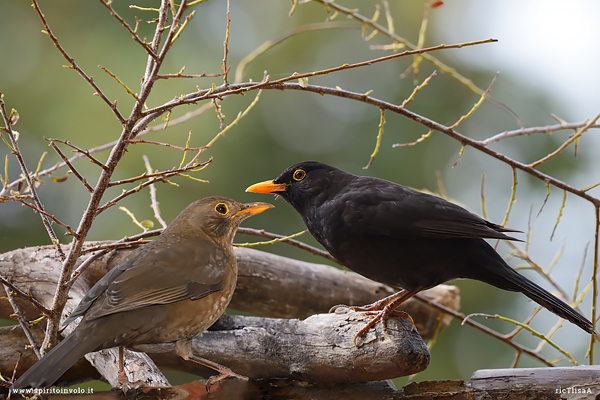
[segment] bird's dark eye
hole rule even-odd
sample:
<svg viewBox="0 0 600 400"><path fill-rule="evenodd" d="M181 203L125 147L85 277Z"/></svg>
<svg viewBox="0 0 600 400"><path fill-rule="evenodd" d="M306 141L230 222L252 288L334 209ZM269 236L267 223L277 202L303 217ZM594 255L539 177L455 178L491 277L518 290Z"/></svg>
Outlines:
<svg viewBox="0 0 600 400"><path fill-rule="evenodd" d="M306 174L305 170L299 169L295 171L293 175L293 179L297 181L300 181L305 178Z"/></svg>
<svg viewBox="0 0 600 400"><path fill-rule="evenodd" d="M226 204L224 203L218 203L215 207L215 211L219 213L219 214L226 215L228 212L228 208Z"/></svg>

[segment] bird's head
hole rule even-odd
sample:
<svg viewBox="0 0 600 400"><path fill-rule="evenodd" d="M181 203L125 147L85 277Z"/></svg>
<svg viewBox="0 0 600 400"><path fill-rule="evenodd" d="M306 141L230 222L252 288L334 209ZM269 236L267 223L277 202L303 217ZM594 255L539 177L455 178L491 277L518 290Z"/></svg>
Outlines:
<svg viewBox="0 0 600 400"><path fill-rule="evenodd" d="M309 205L317 205L320 201L333 195L336 191L338 186L345 184L346 178L352 175L333 167L319 162L311 161L305 161L293 165L284 170L276 179L262 182L252 185L246 189L247 192L260 193L270 193L278 195L282 197L301 213Z"/></svg>
<svg viewBox="0 0 600 400"><path fill-rule="evenodd" d="M194 202L184 209L166 229L165 234L173 233L178 234L186 233L195 236L207 236L216 242L232 243L234 235L242 221L251 216L261 213L266 210L274 207L272 204L260 202L244 204L225 197L215 196L201 199Z"/></svg>

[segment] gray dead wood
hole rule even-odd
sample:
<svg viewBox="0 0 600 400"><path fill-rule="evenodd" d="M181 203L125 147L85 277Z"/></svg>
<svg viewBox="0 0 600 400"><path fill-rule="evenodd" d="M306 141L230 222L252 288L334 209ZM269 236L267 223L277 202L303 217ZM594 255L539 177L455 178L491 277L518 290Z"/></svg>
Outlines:
<svg viewBox="0 0 600 400"><path fill-rule="evenodd" d="M312 314L325 312L334 304L361 305L375 301L393 292L393 289L369 280L351 272L344 272L334 267L298 261L251 249L240 248L236 250L241 275L231 308L268 317L303 318ZM0 274L24 291L29 292L44 305L48 306L52 298L60 264L52 245L34 248L20 249L0 255ZM71 299L66 309L70 312L91 286L122 259L131 250L123 249L100 258L93 263L76 282L71 291ZM414 318L417 328L425 332L423 336L430 336L441 317L440 313L414 300L405 308ZM113 386L117 376L116 363L116 349L103 351L104 355L95 353L87 356L100 368L107 368L101 372ZM428 292L431 298L453 309L459 309L459 292L455 287L441 286ZM143 354L133 352L133 357L139 359L136 367L132 365L127 372L140 371L138 375L130 375L130 380L145 380L154 385L167 384L167 380L149 381ZM17 302L29 320L39 317L39 312L23 299L17 298ZM208 372L184 362L163 357L160 362L183 369ZM13 312L7 301L0 301L0 318L7 318ZM0 365L0 371L4 374L11 373L15 358L14 352L11 363ZM19 373L32 364L33 359L25 357L20 365ZM222 355L230 361L245 352L238 349L236 353ZM441 318L442 328L448 323L445 318ZM132 363L127 359L126 364Z"/></svg>
<svg viewBox="0 0 600 400"><path fill-rule="evenodd" d="M427 381L409 384L401 389L396 389L390 381L384 381L330 385L309 384L305 382L286 379L253 380L246 382L235 380L226 380L219 384L211 387L211 394L206 393L205 387L198 381L174 387L154 389L150 387L140 388L127 394L129 398L143 398L148 400L193 398L199 400L209 399L230 400L262 398L276 400L300 399L323 400L427 400L435 398L449 400L585 400L598 399L600 394L600 366L581 366L575 367L511 369L476 371L469 382L458 380ZM91 395L50 396L50 400L120 400L124 398L122 392L112 391L98 393Z"/></svg>
<svg viewBox="0 0 600 400"><path fill-rule="evenodd" d="M235 248L239 270L238 284L229 308L255 315L272 318L305 318L314 314L325 313L336 304L357 305L369 304L395 292L392 288L370 280L350 271L346 272L331 266L300 261L248 248ZM0 255L0 274L25 291L30 290L35 298L46 304L45 299L53 294L55 281L60 265L53 246L42 246L33 248L19 249ZM439 322L442 330L448 325L452 317L445 315L415 299L411 299L400 307L411 315L422 337L430 338ZM77 297L77 291L85 293L90 287L129 253L132 249L122 249L95 260L77 281L72 290ZM455 286L441 285L419 294L454 310L460 309L460 293ZM28 302L18 298L17 303L29 320L39 317L39 312ZM13 312L8 302L0 302L0 318L5 318ZM99 244L95 242L86 246Z"/></svg>
<svg viewBox="0 0 600 400"><path fill-rule="evenodd" d="M223 316L211 329L193 340L192 349L194 355L212 360L229 367L236 372L254 379L278 377L292 378L309 382L334 383L361 382L388 379L420 372L427 367L430 358L429 351L415 329L411 331L411 322L395 317L388 319L386 333L381 328L369 330L360 342L360 347L355 347L353 341L356 334L371 318L362 313L351 312L346 314L339 313L314 315L302 321L295 319L275 319L241 316ZM185 361L174 352L175 342L149 345L137 346L136 350L145 351L162 367L207 376L215 372ZM3 353L13 352L14 356L4 364L8 367L14 364L17 350L22 349L27 342L20 329L0 328L0 338L10 333L10 347L5 349ZM32 351L27 351L27 358L22 359L21 365L24 370L35 361L35 357L31 357ZM71 370L73 381L81 381L86 377ZM61 380L62 384L72 383L66 377ZM108 364L116 365L118 360L112 359Z"/></svg>
<svg viewBox="0 0 600 400"><path fill-rule="evenodd" d="M385 334L382 329L368 331L358 347L353 344L354 336L372 319L363 313L351 312L347 314L316 314L302 321L289 319L270 319L255 317L231 316L224 318L223 330L205 332L192 341L192 349L195 355L226 365L238 373L254 379L280 377L296 379L308 382L331 383L363 382L395 378L420 372L426 368L430 358L429 351L416 331L411 329L411 322L398 318L389 318ZM138 345L137 349L151 353L173 351L174 344Z"/></svg>

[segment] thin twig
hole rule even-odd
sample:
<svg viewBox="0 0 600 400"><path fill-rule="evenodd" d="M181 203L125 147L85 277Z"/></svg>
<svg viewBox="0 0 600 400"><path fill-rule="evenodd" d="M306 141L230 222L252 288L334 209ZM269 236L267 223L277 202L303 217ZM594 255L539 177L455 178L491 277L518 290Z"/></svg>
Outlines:
<svg viewBox="0 0 600 400"><path fill-rule="evenodd" d="M275 238L268 241L258 242L235 243L234 242L234 246L239 247L250 247L250 248L263 245L269 245L281 242L285 242L307 233L308 231L309 230L304 230L294 234L286 236L279 238Z"/></svg>
<svg viewBox="0 0 600 400"><path fill-rule="evenodd" d="M138 102L140 101L137 95L122 81L114 74L109 70L106 67L99 65L99 68L106 72L106 73L119 83L121 87L123 87L127 92L129 94Z"/></svg>
<svg viewBox="0 0 600 400"><path fill-rule="evenodd" d="M19 351L18 354L19 354L12 373L11 382L15 382L16 378L16 374L20 363L22 358L22 352ZM9 390L7 400L9 400L11 399L12 391Z"/></svg>
<svg viewBox="0 0 600 400"><path fill-rule="evenodd" d="M153 144L167 147L172 148L183 151L195 151L204 149L204 147L184 147L173 145L172 144L153 141L142 140L136 139L132 139L127 142L134 144L138 143Z"/></svg>
<svg viewBox="0 0 600 400"><path fill-rule="evenodd" d="M58 142L66 145L74 149L74 151L81 153L81 155L85 156L93 163L99 166L104 170L108 169L104 164L91 155L91 153L99 151L106 149L106 148L102 146L95 148L91 150L85 150L80 148L65 140L55 139L48 139L44 139L51 142ZM71 159L65 160L63 166L68 165L78 158L72 157ZM110 148L117 142L112 142Z"/></svg>
<svg viewBox="0 0 600 400"><path fill-rule="evenodd" d="M108 9L112 16L114 16L131 35L134 40L148 53L148 55L155 59L157 58L156 53L149 47L147 43L141 40L137 34L114 9L112 6L112 2L107 2L103 0L98 0Z"/></svg>
<svg viewBox="0 0 600 400"><path fill-rule="evenodd" d="M154 181L159 180L163 180L168 177L175 176L181 173L195 170L206 166L210 161L199 163L194 163L192 162L180 168L175 168L166 171L156 172L151 173L145 172L138 176L133 177L111 182L108 185L108 187L112 187L136 182L148 178L155 178Z"/></svg>
<svg viewBox="0 0 600 400"><path fill-rule="evenodd" d="M325 22L323 23L314 23L300 26L274 39L266 41L242 59L238 64L236 68L234 83L238 83L242 82L243 75L248 65L261 55L290 38L304 32L316 30L350 28L357 29L361 26L353 22Z"/></svg>
<svg viewBox="0 0 600 400"><path fill-rule="evenodd" d="M44 212L44 207L41 201L24 160L21 152L11 124L10 117L6 110L3 94L0 92L0 113L2 116L5 126L5 131L8 135L11 142L12 151L19 163L22 173L26 180L33 198L36 208L40 211L40 215L44 226L62 261L66 258L59 242L57 236L52 227L48 217Z"/></svg>
<svg viewBox="0 0 600 400"><path fill-rule="evenodd" d="M160 213L159 204L157 200L156 193L156 188L154 184L150 184L150 189L151 207L154 213L155 219L160 223L163 228L166 228L167 226L166 222L163 219ZM148 157L145 155L143 155L144 164L145 164L148 175L149 173L150 175L153 171L150 164Z"/></svg>
<svg viewBox="0 0 600 400"><path fill-rule="evenodd" d="M19 323L34 352L39 359L42 357L39 349L37 345L29 328L29 324L28 323L23 316L18 306L14 300L13 295L11 291L8 286L4 286L5 291L9 302Z"/></svg>
<svg viewBox="0 0 600 400"><path fill-rule="evenodd" d="M60 149L54 142L55 141L50 141L50 145L55 151L59 156L66 164L69 168L72 173L80 180L86 189L89 193L93 193L93 189L89 183L87 181L77 170L70 162L68 159Z"/></svg>
<svg viewBox="0 0 600 400"><path fill-rule="evenodd" d="M375 156L378 154L381 142L381 140L383 132L383 126L385 123L385 113L383 109L381 109L380 112L380 122L378 127L378 131L375 148L367 164L363 169L368 169L371 165L374 160Z"/></svg>
<svg viewBox="0 0 600 400"><path fill-rule="evenodd" d="M392 145L392 148L405 147L413 146L417 145L425 140L430 137L434 130L430 129L429 129L427 133L423 134L420 138L413 142L407 143L397 143Z"/></svg>
<svg viewBox="0 0 600 400"><path fill-rule="evenodd" d="M547 342L558 351L567 357L571 363L575 365L579 365L576 360L574 360L570 354L544 335L538 332L533 329L528 325L512 319L501 316L497 314L491 315L480 313L469 314L465 319L465 321L469 319L474 316L480 316L489 319L497 319L502 321L511 323L520 327L528 331L532 335L541 339Z"/></svg>
<svg viewBox="0 0 600 400"><path fill-rule="evenodd" d="M316 248L299 241L292 239L287 239L283 241L283 242L307 251L313 255L317 255L336 263L341 265L336 259L327 252ZM239 227L237 233L244 235L252 235L260 237L264 237L270 239L282 239L286 236L277 234L251 228Z"/></svg>
<svg viewBox="0 0 600 400"><path fill-rule="evenodd" d="M431 306L432 307L452 316L468 325L469 325L480 331L501 341L521 352L525 353L551 367L554 366L550 361L532 350L521 345L491 329L470 319L465 319L467 316L461 313L428 299L418 293L417 295L413 296L420 301Z"/></svg>
<svg viewBox="0 0 600 400"><path fill-rule="evenodd" d="M345 14L350 18L359 21L363 26L367 26L389 37L396 42L402 44L402 46L412 50L418 50L417 46L390 30L379 24L375 21L360 14L357 9L352 9L339 5L332 0L314 0L322 4L327 8L333 8L337 12ZM475 85L472 80L458 73L457 70L442 62L426 52L414 54L422 54L423 58L434 64L436 68L443 73L447 73L477 95L482 95L484 91ZM495 105L503 109L511 115L520 123L522 122L515 113L506 105L488 96L487 99Z"/></svg>
<svg viewBox="0 0 600 400"><path fill-rule="evenodd" d="M591 320L595 323L597 319L598 284L598 273L600 234L600 206L595 206L595 219L594 256L592 276L592 301ZM590 365L594 365L594 348L595 340L598 335L591 335L589 348L587 353L589 357L589 361Z"/></svg>
<svg viewBox="0 0 600 400"><path fill-rule="evenodd" d="M226 29L225 39L223 44L224 48L224 53L222 69L223 69L223 81L224 85L228 85L228 75L229 69L227 65L227 62L229 50L228 46L229 42L230 30L230 0L227 0L227 9L226 14L227 18Z"/></svg>
<svg viewBox="0 0 600 400"><path fill-rule="evenodd" d="M593 126L594 126L600 117L600 113L594 117L594 118L581 128L578 130L567 140L557 149L553 152L538 160L530 164L530 167L534 168L556 156L572 143L576 141L576 140Z"/></svg>
<svg viewBox="0 0 600 400"><path fill-rule="evenodd" d="M41 214L42 216L51 220L55 223L62 227L66 230L68 235L78 238L80 236L68 225L67 225L52 215L43 210L40 209L36 206L26 201L23 198L15 196L7 196L8 199L19 202L24 205L29 207L37 213Z"/></svg>
<svg viewBox="0 0 600 400"><path fill-rule="evenodd" d="M1 276L0 277L0 282L12 291L16 295L28 301L36 308L45 316L49 316L53 313L48 309L42 304L32 296L26 293L25 293L15 286L9 281Z"/></svg>
<svg viewBox="0 0 600 400"><path fill-rule="evenodd" d="M516 202L516 190L518 182L517 179L517 172L515 168L513 166L512 170L513 174L513 184L511 190L511 194L505 215L505 216L501 224L502 226L506 226L506 224L508 221L510 213L512 209L513 204Z"/></svg>
<svg viewBox="0 0 600 400"><path fill-rule="evenodd" d="M567 123L563 124L549 125L542 127L521 128L516 130L506 131L495 135L480 142L485 145L488 145L504 139L520 136L529 135L537 133L543 133L547 134L562 130L572 130L584 127L589 123L585 122ZM595 124L589 127L592 128L600 128L600 125Z"/></svg>
<svg viewBox="0 0 600 400"><path fill-rule="evenodd" d="M195 103L202 100L222 97L245 92L262 88L269 89L289 81L329 74L335 72L350 69L368 66L377 63L387 61L391 59L418 54L422 54L433 51L447 49L460 48L493 42L497 39L488 39L484 40L448 45L443 44L422 49L407 51L352 64L344 64L336 67L300 74L295 73L289 76L273 81L263 81L259 83L252 83L227 85L223 85L217 88L202 90L183 96L157 107L149 109L143 112L144 116L155 114L162 114L177 105ZM363 93L362 96L369 97ZM303 85L303 87L308 87L308 85Z"/></svg>
<svg viewBox="0 0 600 400"><path fill-rule="evenodd" d="M210 159L202 163L189 165L182 168L178 168L154 174L149 174L145 173L137 177L131 178L116 182L112 182L110 186L113 186L125 183L129 183L146 178L152 175L149 180L141 183L134 188L123 192L122 193L106 203L102 206L97 207L96 212L98 214L113 206L122 199L141 190L146 187L156 182L168 182L167 178L174 176L184 176L190 178L190 177L181 173L188 171L199 170L207 166L212 160L212 156ZM195 180L202 182L202 180L194 179Z"/></svg>
<svg viewBox="0 0 600 400"><path fill-rule="evenodd" d="M413 91L410 96L406 99L405 99L401 105L403 108L407 106L415 97L417 93L421 91L424 87L428 85L431 79L437 75L437 71L435 69L424 81L413 89Z"/></svg>
<svg viewBox="0 0 600 400"><path fill-rule="evenodd" d="M188 74L183 74L184 69L185 71L185 65L178 73L174 74L161 74L157 75L157 79L183 78L193 78L214 77L219 77L224 75L225 73L212 74L208 74L204 73L198 75Z"/></svg>
<svg viewBox="0 0 600 400"><path fill-rule="evenodd" d="M475 103L468 113L460 117L458 121L451 126L450 125L450 129L454 129L472 115L480 106L489 94L490 91L497 78L499 73L497 72L487 89L483 94L481 94L480 98L477 103Z"/></svg>
<svg viewBox="0 0 600 400"><path fill-rule="evenodd" d="M98 96L107 104L121 124L125 123L125 119L120 113L115 103L111 102L108 98L97 85L94 80L85 73L77 64L74 59L70 57L66 51L59 42L57 38L53 33L48 24L45 17L38 4L37 0L32 0L33 6L37 13L45 29L44 33L48 35L54 44L54 45L68 62L72 66L69 68L75 69L84 80L93 88L95 92L94 94Z"/></svg>

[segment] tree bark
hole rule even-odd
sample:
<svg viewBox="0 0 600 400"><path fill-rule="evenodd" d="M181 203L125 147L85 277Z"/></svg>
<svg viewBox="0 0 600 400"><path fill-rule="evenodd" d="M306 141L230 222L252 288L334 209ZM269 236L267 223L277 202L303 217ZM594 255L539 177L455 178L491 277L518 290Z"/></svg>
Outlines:
<svg viewBox="0 0 600 400"><path fill-rule="evenodd" d="M398 290L370 280L350 271L345 272L335 267L295 260L248 248L235 248L239 271L237 287L229 307L234 310L270 318L305 318L314 314L326 313L332 306L340 304L353 305L370 304ZM8 279L23 291L29 292L44 305L49 306L48 296L53 296L60 263L53 246L41 246L33 248L18 249L0 255L0 275ZM120 249L95 260L76 281L70 293L76 301L68 302L76 306L80 298L107 272L121 261L132 249ZM452 318L412 298L399 308L411 314L422 338L430 338L439 322L443 330ZM454 310L460 309L460 295L456 286L440 285L419 294ZM32 320L39 317L39 311L26 300L15 298L26 319ZM0 318L7 318L13 311L7 301L0 301ZM100 244L95 241L88 246Z"/></svg>
<svg viewBox="0 0 600 400"><path fill-rule="evenodd" d="M345 272L330 266L303 262L251 249L237 248L236 252L239 268L238 286L231 304L231 309L268 317L287 318L281 321L263 318L225 317L207 332L194 341L194 350L200 356L228 365L236 372L258 378L277 376L317 381L328 379L324 371L332 375L332 381L364 381L389 378L412 373L426 367L429 355L417 334L393 327L402 325L403 321L389 320L387 335L382 333L380 324L367 332L363 346L356 348L352 342L357 331L365 324L364 315L357 313L316 315L303 321L288 318L302 318L325 312L335 304L361 305L375 301L391 293L393 289L369 280L352 272ZM25 292L29 292L46 307L50 304L61 265L52 245L34 248L20 249L0 255L0 274ZM73 284L66 310L70 313L91 286L132 250L122 249L95 260ZM448 318L417 301L409 301L404 309L413 316L417 328L426 338L431 335L438 323L445 327ZM19 352L23 353L18 375L37 361L31 350L22 351L27 343L24 339L1 352L0 373L10 376ZM168 385L161 373L145 371L144 354L132 352L126 359L127 371L131 381L142 380L153 386ZM117 377L117 349L111 349L85 357L101 369L102 373L114 387ZM151 355L160 366L206 375L215 373L188 361L184 361L173 352ZM448 286L439 286L425 294L434 300L454 309L459 307L458 289ZM27 300L15 298L25 316L30 321L40 314ZM6 318L13 312L7 301L0 301L0 318ZM72 383L85 377L76 374L72 377L66 375L63 383ZM413 355L401 361L400 350L406 350ZM157 346L154 350L171 350L167 344ZM40 343L41 333L37 332L36 342ZM397 344L403 341L407 342L405 348ZM401 366L407 360L413 364ZM322 343L322 349L314 343Z"/></svg>
<svg viewBox="0 0 600 400"><path fill-rule="evenodd" d="M275 400L303 399L320 400L426 400L437 398L448 400L584 400L597 399L600 394L600 366L579 366L577 367L509 369L476 371L468 382L460 380L430 381L411 383L399 390L389 381L327 385L312 384L286 379L253 380L248 382L236 380L226 380L217 385L211 387L211 394L207 393L204 385L197 381L175 387L161 388L143 387L128 393L128 398L163 399L206 399L229 400L263 398ZM124 398L122 392L111 391L87 395L61 395L49 396L50 400L120 400Z"/></svg>

